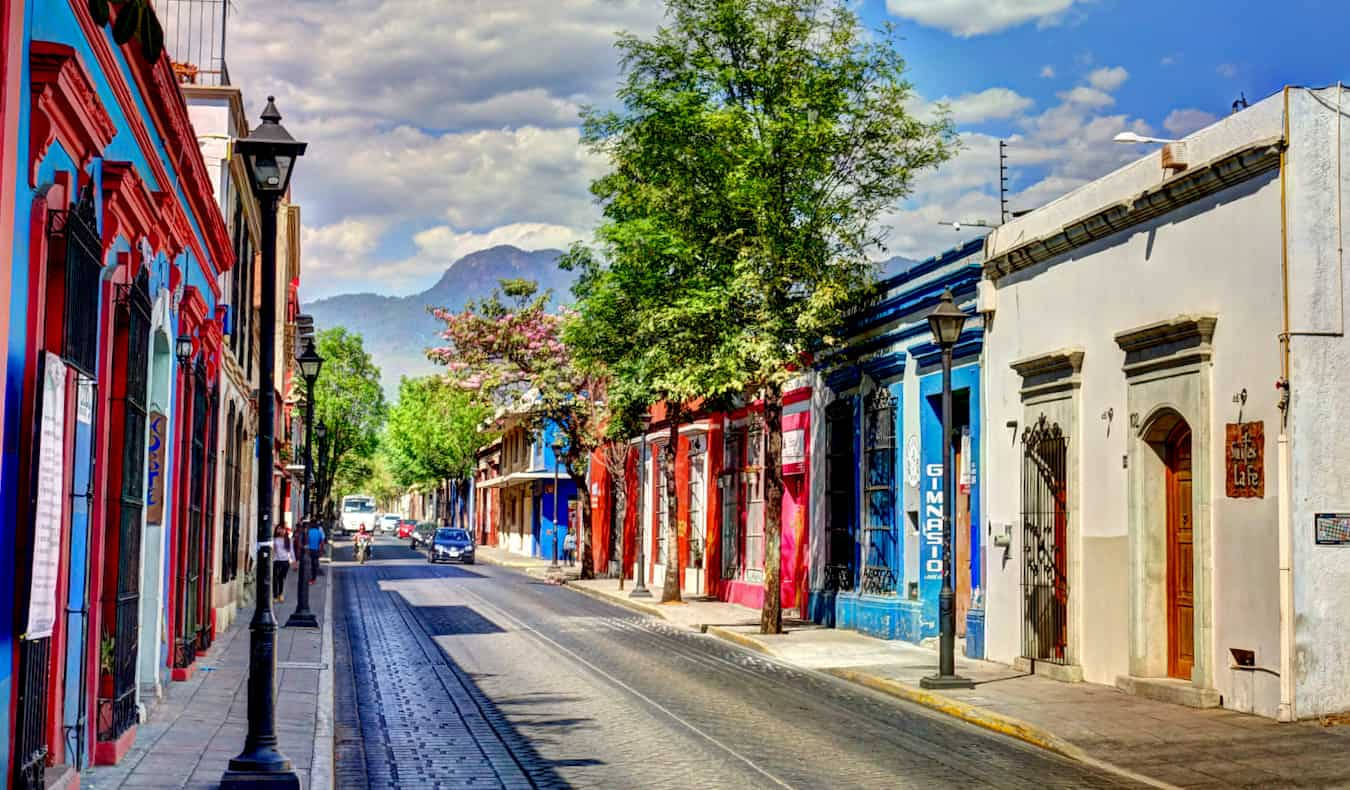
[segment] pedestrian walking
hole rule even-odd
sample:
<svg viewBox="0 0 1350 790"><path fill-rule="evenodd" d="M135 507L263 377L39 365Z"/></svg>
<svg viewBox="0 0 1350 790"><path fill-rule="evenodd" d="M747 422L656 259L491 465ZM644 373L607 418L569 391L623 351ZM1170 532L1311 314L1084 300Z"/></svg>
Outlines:
<svg viewBox="0 0 1350 790"><path fill-rule="evenodd" d="M290 533L284 526L278 525L274 531L273 548L273 601L284 602L284 586L294 554Z"/></svg>
<svg viewBox="0 0 1350 790"><path fill-rule="evenodd" d="M576 541L574 532L568 531L565 536L563 546L565 561L568 566L573 566L575 562Z"/></svg>
<svg viewBox="0 0 1350 790"><path fill-rule="evenodd" d="M310 521L306 530L306 542L307 552L310 563L309 583L313 584L320 573L319 561L325 540L324 531L317 521Z"/></svg>

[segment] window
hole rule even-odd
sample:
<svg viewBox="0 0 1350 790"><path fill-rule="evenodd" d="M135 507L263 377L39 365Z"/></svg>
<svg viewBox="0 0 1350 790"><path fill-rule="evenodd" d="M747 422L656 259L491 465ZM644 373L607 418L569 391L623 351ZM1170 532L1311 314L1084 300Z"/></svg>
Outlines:
<svg viewBox="0 0 1350 790"><path fill-rule="evenodd" d="M896 400L887 389L881 388L871 394L865 403L864 441L865 463L864 491L866 514L864 541L866 552L862 583L862 592L887 595L896 593L897 536L895 513Z"/></svg>
<svg viewBox="0 0 1350 790"><path fill-rule="evenodd" d="M745 521L745 564L747 581L756 582L762 580L765 553L763 479L763 429L756 425L747 434L745 472L743 476L744 500L746 504Z"/></svg>
<svg viewBox="0 0 1350 790"><path fill-rule="evenodd" d="M651 446L651 453L653 472L652 491L654 500L656 517L655 524L657 543L657 563L663 565L668 563L668 549L666 537L670 522L668 508L668 483L665 472L664 444Z"/></svg>
<svg viewBox="0 0 1350 790"><path fill-rule="evenodd" d="M91 185L86 185L76 206L66 213L65 224L66 257L65 266L65 305L64 348L62 353L67 362L86 375L94 376L96 372L102 264L101 259L101 245L98 235Z"/></svg>
<svg viewBox="0 0 1350 790"><path fill-rule="evenodd" d="M741 477L742 455L745 439L744 429L729 431L725 437L723 471L721 476L722 498L721 542L723 578L732 578L739 575L741 564L740 539L741 529L740 519L743 511Z"/></svg>
<svg viewBox="0 0 1350 790"><path fill-rule="evenodd" d="M702 568L705 542L705 521L704 512L706 495L704 478L706 465L706 436L696 436L690 439L689 450L689 506L688 510L689 522L689 545L688 568Z"/></svg>

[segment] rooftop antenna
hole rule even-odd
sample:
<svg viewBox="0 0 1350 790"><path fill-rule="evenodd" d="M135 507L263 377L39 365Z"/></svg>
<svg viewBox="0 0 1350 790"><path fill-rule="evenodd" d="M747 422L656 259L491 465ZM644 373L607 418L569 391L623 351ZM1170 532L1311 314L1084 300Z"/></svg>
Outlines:
<svg viewBox="0 0 1350 790"><path fill-rule="evenodd" d="M1232 112L1235 113L1243 109L1246 109L1249 105L1248 101L1245 98L1245 92L1240 92L1240 97L1232 103Z"/></svg>
<svg viewBox="0 0 1350 790"><path fill-rule="evenodd" d="M1000 207L1000 224L1007 222L1009 217L1007 194L1008 182L1006 149L1007 145L1006 141L1000 139L999 144L999 185Z"/></svg>

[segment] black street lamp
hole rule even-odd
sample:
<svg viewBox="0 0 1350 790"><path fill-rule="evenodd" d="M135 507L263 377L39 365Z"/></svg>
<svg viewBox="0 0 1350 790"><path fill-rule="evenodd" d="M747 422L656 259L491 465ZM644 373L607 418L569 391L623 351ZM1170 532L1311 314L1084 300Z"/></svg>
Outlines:
<svg viewBox="0 0 1350 790"><path fill-rule="evenodd" d="M184 334L177 337L175 341L175 354L180 366L186 366L192 358L193 352L193 342L190 335Z"/></svg>
<svg viewBox="0 0 1350 790"><path fill-rule="evenodd" d="M550 567L555 569L559 567L559 542L560 538L559 529L560 521L558 507L559 463L559 454L567 442L561 433L555 433L552 443L554 465L553 486L553 495L552 562Z"/></svg>
<svg viewBox="0 0 1350 790"><path fill-rule="evenodd" d="M303 523L306 531L302 536L298 553L299 562L297 606L285 626L318 628L317 616L309 609L309 566L308 529L312 517L311 498L313 479L313 461L311 437L314 432L314 392L315 384L324 359L318 354L312 337L306 339L305 349L296 359L306 385L304 471Z"/></svg>
<svg viewBox="0 0 1350 790"><path fill-rule="evenodd" d="M260 326L264 327L259 343L257 514L258 519L256 572L260 592L272 578L273 489L275 394L276 259L277 213L279 202L288 189L295 158L304 154L307 144L295 140L280 124L281 117L270 95L259 124L248 137L236 141L235 151L244 157L251 188L259 203L261 218ZM220 786L227 790L260 787L299 788L299 780L290 760L280 751L275 720L276 624L270 595L258 594L250 624L250 655L247 688L247 731L242 753L230 760Z"/></svg>
<svg viewBox="0 0 1350 790"><path fill-rule="evenodd" d="M629 596L631 598L648 598L652 597L645 584L645 566L643 530L646 525L645 501L644 494L646 471L646 453L647 433L650 428L651 418L649 414L643 414L640 419L641 437L641 449L638 461L639 493L637 505L638 509L638 523L636 539L637 544L635 578L635 585Z"/></svg>
<svg viewBox="0 0 1350 790"><path fill-rule="evenodd" d="M940 646L938 674L921 678L921 687L931 689L973 688L974 684L970 679L956 675L954 666L955 624L953 577L956 562L953 539L954 513L954 471L952 467L952 394L951 377L953 348L959 338L967 316L955 305L951 290L945 290L939 306L927 317L935 343L942 349L942 419L943 495L943 566L942 584L939 596L940 620Z"/></svg>

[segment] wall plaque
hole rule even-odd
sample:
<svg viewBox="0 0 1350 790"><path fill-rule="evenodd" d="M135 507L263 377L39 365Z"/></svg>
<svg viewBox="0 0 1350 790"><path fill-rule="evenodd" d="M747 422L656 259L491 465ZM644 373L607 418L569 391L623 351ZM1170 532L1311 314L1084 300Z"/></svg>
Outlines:
<svg viewBox="0 0 1350 790"><path fill-rule="evenodd" d="M1253 422L1231 423L1226 425L1226 496L1230 498L1263 498L1265 486L1264 463L1264 432L1262 420Z"/></svg>
<svg viewBox="0 0 1350 790"><path fill-rule="evenodd" d="M153 524L163 524L164 491L166 471L165 466L165 458L167 422L165 415L153 411L149 414L148 429L146 495L146 522Z"/></svg>
<svg viewBox="0 0 1350 790"><path fill-rule="evenodd" d="M1315 541L1317 545L1350 545L1350 513L1316 513L1315 518Z"/></svg>

